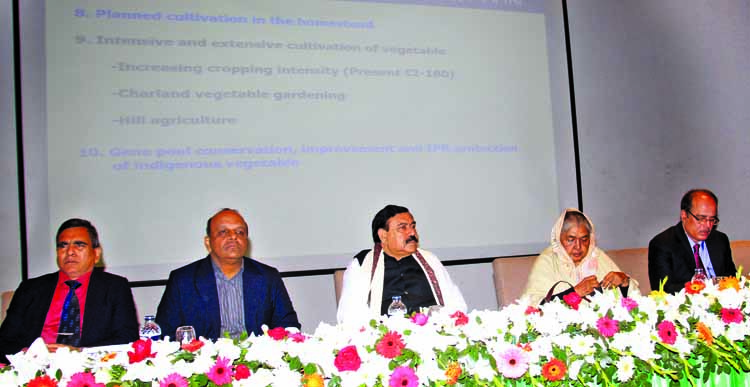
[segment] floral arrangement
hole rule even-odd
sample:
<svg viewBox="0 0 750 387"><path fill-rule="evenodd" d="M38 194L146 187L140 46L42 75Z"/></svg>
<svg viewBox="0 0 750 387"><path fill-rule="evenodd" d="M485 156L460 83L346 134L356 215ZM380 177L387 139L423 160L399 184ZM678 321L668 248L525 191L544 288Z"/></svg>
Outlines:
<svg viewBox="0 0 750 387"><path fill-rule="evenodd" d="M647 296L622 297L617 290L597 293L584 302L579 298L569 297L536 307L522 300L497 311L438 311L429 315L418 313L410 317L383 318L360 324L334 326L322 323L311 336L292 329L277 328L266 330L264 335L233 340L225 338L214 341L202 339L186 344L163 341L140 340L129 345L127 351L90 350L78 352L63 349L48 354L43 344L35 343L27 352L9 356L12 364L0 369L0 385L89 387L118 386L158 386L162 387L233 386L373 387L460 386L526 386L609 385L642 386L659 377L665 384L681 382L697 385L716 375L746 376L750 371L750 320L750 281L739 276L726 278L716 283L689 282L679 294L670 295L658 290Z"/></svg>

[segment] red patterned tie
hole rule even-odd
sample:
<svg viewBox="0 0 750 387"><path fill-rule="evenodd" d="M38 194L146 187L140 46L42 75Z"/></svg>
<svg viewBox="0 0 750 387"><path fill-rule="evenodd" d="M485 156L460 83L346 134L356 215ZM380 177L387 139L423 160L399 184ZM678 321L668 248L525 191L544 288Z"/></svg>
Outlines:
<svg viewBox="0 0 750 387"><path fill-rule="evenodd" d="M699 252L700 247L700 243L696 243L693 247L694 256L695 260L696 268L699 269L703 270L705 274L705 269L701 260Z"/></svg>

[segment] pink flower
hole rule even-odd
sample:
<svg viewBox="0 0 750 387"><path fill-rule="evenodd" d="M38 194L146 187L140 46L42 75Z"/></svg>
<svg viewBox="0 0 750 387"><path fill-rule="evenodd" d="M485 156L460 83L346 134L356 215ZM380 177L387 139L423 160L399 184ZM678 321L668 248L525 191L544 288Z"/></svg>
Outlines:
<svg viewBox="0 0 750 387"><path fill-rule="evenodd" d="M344 371L356 371L360 368L361 360L359 356L355 345L351 345L343 348L339 351L335 358L334 363L339 372Z"/></svg>
<svg viewBox="0 0 750 387"><path fill-rule="evenodd" d="M105 383L97 383L95 379L94 375L89 372L79 372L72 375L70 380L67 385L69 387L105 387Z"/></svg>
<svg viewBox="0 0 750 387"><path fill-rule="evenodd" d="M740 309L734 308L722 308L721 313L722 321L727 324L732 323L742 323L743 319L742 313Z"/></svg>
<svg viewBox="0 0 750 387"><path fill-rule="evenodd" d="M621 305L629 312L638 307L638 305L636 301L631 298L625 297L621 299Z"/></svg>
<svg viewBox="0 0 750 387"><path fill-rule="evenodd" d="M657 325L658 334L661 339L663 343L670 344L670 345L675 343L677 336L676 328L673 323L667 320L663 320L662 322Z"/></svg>
<svg viewBox="0 0 750 387"><path fill-rule="evenodd" d="M293 342L297 343L301 343L305 341L307 338L308 337L299 332L297 332L289 334L289 338L291 338Z"/></svg>
<svg viewBox="0 0 750 387"><path fill-rule="evenodd" d="M384 335L376 344L376 352L381 355L389 359L394 358L401 355L402 350L405 346L399 333L390 331Z"/></svg>
<svg viewBox="0 0 750 387"><path fill-rule="evenodd" d="M127 352L130 364L136 363L148 358L153 358L157 354L151 352L151 345L152 343L150 339L139 339L131 344L134 351L129 351Z"/></svg>
<svg viewBox="0 0 750 387"><path fill-rule="evenodd" d="M421 313L416 313L411 317L411 321L415 324L420 326L424 326L427 322L429 317L425 314Z"/></svg>
<svg viewBox="0 0 750 387"><path fill-rule="evenodd" d="M399 366L394 369L389 379L389 387L418 387L419 383L419 379L411 368L407 366Z"/></svg>
<svg viewBox="0 0 750 387"><path fill-rule="evenodd" d="M518 347L513 346L507 348L504 352L500 353L497 360L497 366L500 373L507 378L516 379L524 375L528 369L528 360L526 352L522 349Z"/></svg>
<svg viewBox="0 0 750 387"><path fill-rule="evenodd" d="M468 316L464 313L461 311L457 311L451 315L450 316L450 317L455 319L455 326L460 326L468 324Z"/></svg>
<svg viewBox="0 0 750 387"><path fill-rule="evenodd" d="M575 292L571 292L563 296L563 298L564 302L574 310L578 310L580 304L582 300L581 296L579 295Z"/></svg>
<svg viewBox="0 0 750 387"><path fill-rule="evenodd" d="M165 378L159 383L159 387L188 387L188 382L185 378L180 375L176 373L172 373Z"/></svg>
<svg viewBox="0 0 750 387"><path fill-rule="evenodd" d="M251 376L251 372L250 370L246 365L242 364L239 364L234 367L234 371L233 375L236 380L240 380L245 379Z"/></svg>
<svg viewBox="0 0 750 387"><path fill-rule="evenodd" d="M600 334L604 337L611 337L615 335L615 334L619 332L619 322L610 318L606 316L602 316L604 317L599 318L597 322L597 327Z"/></svg>
<svg viewBox="0 0 750 387"><path fill-rule="evenodd" d="M214 365L212 366L207 374L208 379L214 383L218 385L222 385L230 383L232 380L232 372L229 366L230 362L227 358L219 357Z"/></svg>
<svg viewBox="0 0 750 387"><path fill-rule="evenodd" d="M274 340L279 341L285 339L289 334L289 333L285 328L281 327L278 327L271 329L267 332L269 336L273 338Z"/></svg>

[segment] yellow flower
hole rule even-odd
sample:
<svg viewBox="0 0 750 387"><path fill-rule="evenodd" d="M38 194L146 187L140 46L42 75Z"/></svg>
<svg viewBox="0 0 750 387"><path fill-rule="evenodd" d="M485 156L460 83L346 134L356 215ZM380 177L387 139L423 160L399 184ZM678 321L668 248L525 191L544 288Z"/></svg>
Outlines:
<svg viewBox="0 0 750 387"><path fill-rule="evenodd" d="M449 366L444 375L448 378L447 383L449 385L455 385L462 372L462 369L459 363L453 361Z"/></svg>
<svg viewBox="0 0 750 387"><path fill-rule="evenodd" d="M730 276L728 277L724 277L720 279L719 284L719 289L722 290L733 288L739 291L740 289L739 281L737 277L734 277Z"/></svg>
<svg viewBox="0 0 750 387"><path fill-rule="evenodd" d="M696 329L698 333L698 338L699 338L705 341L708 346L712 345L713 341L713 336L711 331L709 327L702 322L697 322L696 325Z"/></svg>
<svg viewBox="0 0 750 387"><path fill-rule="evenodd" d="M324 381L322 376L318 373L313 373L315 374L307 374L303 376L301 380L304 387L324 387Z"/></svg>

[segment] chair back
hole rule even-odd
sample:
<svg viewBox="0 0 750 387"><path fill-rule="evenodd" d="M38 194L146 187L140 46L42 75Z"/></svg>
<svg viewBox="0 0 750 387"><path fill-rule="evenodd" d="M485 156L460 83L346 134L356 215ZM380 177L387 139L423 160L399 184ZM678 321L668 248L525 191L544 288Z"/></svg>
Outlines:
<svg viewBox="0 0 750 387"><path fill-rule="evenodd" d="M730 245L732 253L732 257L736 267L739 269L741 265L742 267L743 274L746 274L750 272L750 240L739 240L730 242Z"/></svg>
<svg viewBox="0 0 750 387"><path fill-rule="evenodd" d="M337 307L339 302L341 295L343 284L343 279L345 270L341 269L343 270L338 270L334 271L334 286L336 301Z"/></svg>
<svg viewBox="0 0 750 387"><path fill-rule="evenodd" d="M14 290L10 290L0 293L0 323L4 320L7 314L7 310L14 294Z"/></svg>
<svg viewBox="0 0 750 387"><path fill-rule="evenodd" d="M493 261L493 277L496 293L498 308L501 308L512 303L521 297L525 288L530 273L537 256L532 254L531 256L510 257L498 258Z"/></svg>
<svg viewBox="0 0 750 387"><path fill-rule="evenodd" d="M606 254L616 263L620 270L638 281L641 294L649 294L651 287L648 272L648 248L644 247L642 248L632 248L611 250L607 250Z"/></svg>

